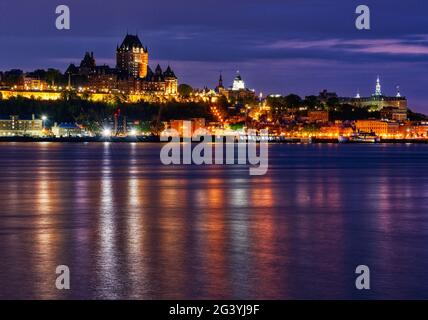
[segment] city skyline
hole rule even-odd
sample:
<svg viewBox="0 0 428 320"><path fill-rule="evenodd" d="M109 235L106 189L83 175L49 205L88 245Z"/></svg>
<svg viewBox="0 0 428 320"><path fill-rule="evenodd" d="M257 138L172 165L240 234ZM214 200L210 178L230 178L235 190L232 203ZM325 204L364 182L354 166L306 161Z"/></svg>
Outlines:
<svg viewBox="0 0 428 320"><path fill-rule="evenodd" d="M239 69L248 86L266 94L275 93L285 94L294 93L304 96L317 93L324 89L335 91L341 96L355 96L358 90L364 97L374 92L373 84L379 74L382 80L383 90L387 95L395 95L397 84L409 101L409 107L416 111L428 113L424 89L428 83L425 77L428 66L425 60L428 53L428 37L420 28L424 12L400 3L392 4L386 1L368 1L372 16L372 31L359 31L354 27L356 0L345 4L335 0L327 4L320 1L308 1L304 3L269 1L269 6L254 2L242 5L208 1L205 6L191 0L183 4L171 3L167 6L148 1L141 3L129 0L101 6L101 1L93 1L84 5L75 1L65 1L71 10L71 31L59 31L54 28L56 2L48 0L41 4L28 4L29 10L24 12L14 3L0 3L0 10L9 14L0 22L0 37L5 49L0 54L0 69L21 68L28 71L38 68L54 67L64 71L70 62L79 61L86 50L94 51L98 63L114 65L114 56L111 49L127 30L131 33L138 33L144 45L149 47L154 63L165 65L172 64L181 81L196 87L214 87L221 70L226 85L230 85L235 74ZM400 15L411 10L411 19ZM423 8L427 4L418 4Z"/></svg>

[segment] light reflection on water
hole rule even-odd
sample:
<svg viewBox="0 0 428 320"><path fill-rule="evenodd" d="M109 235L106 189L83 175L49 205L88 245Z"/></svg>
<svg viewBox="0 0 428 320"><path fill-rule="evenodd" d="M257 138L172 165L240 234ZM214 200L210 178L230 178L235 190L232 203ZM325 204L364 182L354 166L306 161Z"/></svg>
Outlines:
<svg viewBox="0 0 428 320"><path fill-rule="evenodd" d="M270 145L270 168L266 176L250 177L245 166L161 166L159 159L160 146L156 144L0 144L0 298L115 298L160 299L209 298L269 298L276 299L299 298L428 298L428 251L426 245L428 238L428 146L372 145ZM372 291L361 293L354 289L354 269L359 264L368 264L372 271ZM69 265L72 274L71 290L66 292L55 290L55 267L61 264Z"/></svg>

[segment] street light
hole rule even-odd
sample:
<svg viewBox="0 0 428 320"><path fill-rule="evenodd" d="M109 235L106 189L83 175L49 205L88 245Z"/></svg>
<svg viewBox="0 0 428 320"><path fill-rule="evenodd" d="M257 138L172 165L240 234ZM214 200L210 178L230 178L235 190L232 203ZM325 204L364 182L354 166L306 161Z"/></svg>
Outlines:
<svg viewBox="0 0 428 320"><path fill-rule="evenodd" d="M47 119L47 116L44 115L41 117L42 121L42 128L44 131L45 127L45 123Z"/></svg>
<svg viewBox="0 0 428 320"><path fill-rule="evenodd" d="M111 130L107 128L105 128L102 133L103 136L106 137L110 137L111 135Z"/></svg>

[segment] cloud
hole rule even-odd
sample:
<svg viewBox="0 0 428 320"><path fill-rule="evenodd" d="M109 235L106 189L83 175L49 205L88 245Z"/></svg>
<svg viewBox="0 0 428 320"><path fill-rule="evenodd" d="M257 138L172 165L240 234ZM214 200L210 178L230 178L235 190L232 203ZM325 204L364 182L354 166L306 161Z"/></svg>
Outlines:
<svg viewBox="0 0 428 320"><path fill-rule="evenodd" d="M336 38L317 40L292 39L288 40L281 40L268 44L263 44L262 47L272 49L280 49L289 50L304 49L337 50L348 52L354 52L372 54L399 55L428 55L428 36L424 35L420 35L416 36L409 36L405 38L395 39L355 39L349 40Z"/></svg>

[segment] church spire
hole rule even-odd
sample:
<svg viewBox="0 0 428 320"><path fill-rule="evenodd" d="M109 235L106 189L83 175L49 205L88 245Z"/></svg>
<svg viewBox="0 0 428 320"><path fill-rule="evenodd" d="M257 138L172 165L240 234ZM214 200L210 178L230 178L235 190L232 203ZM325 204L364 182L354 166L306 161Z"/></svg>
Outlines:
<svg viewBox="0 0 428 320"><path fill-rule="evenodd" d="M381 96L382 94L380 80L379 74L377 77L376 86L375 96Z"/></svg>
<svg viewBox="0 0 428 320"><path fill-rule="evenodd" d="M397 92L396 97L399 98L401 97L400 88L397 84L397 88L396 86L397 90Z"/></svg>
<svg viewBox="0 0 428 320"><path fill-rule="evenodd" d="M219 87L223 88L223 84L222 73L220 72L219 80L218 84L218 88Z"/></svg>
<svg viewBox="0 0 428 320"><path fill-rule="evenodd" d="M361 98L360 94L360 90L358 88L357 93L355 97L356 99L360 99Z"/></svg>

